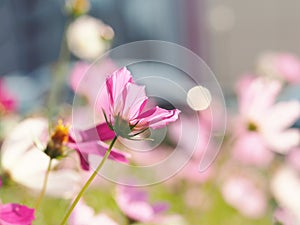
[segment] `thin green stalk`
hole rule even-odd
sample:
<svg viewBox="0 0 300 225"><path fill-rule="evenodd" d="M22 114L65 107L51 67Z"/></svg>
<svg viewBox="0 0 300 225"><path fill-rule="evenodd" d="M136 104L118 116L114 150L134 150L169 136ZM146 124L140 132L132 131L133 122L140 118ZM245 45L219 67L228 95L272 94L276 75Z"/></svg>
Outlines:
<svg viewBox="0 0 300 225"><path fill-rule="evenodd" d="M103 166L105 162L109 156L113 146L117 139L117 136L115 136L110 145L103 158L100 163L96 169L87 181L80 191L70 207L64 218L60 224L61 225L65 225L72 212L82 196L86 190L92 182L97 175L100 170Z"/></svg>
<svg viewBox="0 0 300 225"><path fill-rule="evenodd" d="M49 125L49 129L50 128L53 117L57 114L59 97L62 93L64 84L68 70L68 63L70 59L70 53L68 49L66 37L66 32L68 27L72 20L71 18L68 18L65 25L64 32L63 34L61 43L59 56L57 61L53 68L52 82L48 98L47 106L48 108L48 117L50 122Z"/></svg>
<svg viewBox="0 0 300 225"><path fill-rule="evenodd" d="M43 183L42 189L38 198L37 199L36 203L35 204L35 209L37 210L45 194L48 181L49 176L51 169L52 160L53 159L49 158L49 161L47 169L45 175Z"/></svg>

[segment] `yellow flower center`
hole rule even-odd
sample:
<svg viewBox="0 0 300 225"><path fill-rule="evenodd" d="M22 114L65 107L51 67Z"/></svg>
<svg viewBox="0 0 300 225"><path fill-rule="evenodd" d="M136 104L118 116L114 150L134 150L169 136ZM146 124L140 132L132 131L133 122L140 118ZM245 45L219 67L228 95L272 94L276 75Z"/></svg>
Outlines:
<svg viewBox="0 0 300 225"><path fill-rule="evenodd" d="M61 145L67 142L69 137L69 126L64 125L62 121L63 120L59 120L57 125L54 130L54 131L51 136L51 140L56 144L61 144Z"/></svg>
<svg viewBox="0 0 300 225"><path fill-rule="evenodd" d="M88 12L90 8L90 1L88 0L69 0L69 5L71 12L72 13L76 16L79 16Z"/></svg>
<svg viewBox="0 0 300 225"><path fill-rule="evenodd" d="M53 132L45 150L45 152L51 159L63 157L65 154L65 147L64 145L67 141L68 143L69 135L69 126L64 125L61 119L60 121L59 119L58 123Z"/></svg>
<svg viewBox="0 0 300 225"><path fill-rule="evenodd" d="M249 123L248 121L248 126L247 127L248 131L253 132L259 131L258 130L258 125L255 123L251 121Z"/></svg>

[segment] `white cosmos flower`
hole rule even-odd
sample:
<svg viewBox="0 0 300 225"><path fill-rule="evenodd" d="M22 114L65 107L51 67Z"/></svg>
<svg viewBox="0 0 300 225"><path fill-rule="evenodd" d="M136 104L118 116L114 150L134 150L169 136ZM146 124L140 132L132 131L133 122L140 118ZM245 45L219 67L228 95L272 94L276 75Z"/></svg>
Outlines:
<svg viewBox="0 0 300 225"><path fill-rule="evenodd" d="M94 60L107 50L110 46L109 40L110 40L114 37L114 33L113 29L109 26L105 24L100 20L89 16L81 16L72 23L70 25L67 30L67 43L70 50L74 55L82 59L89 60Z"/></svg>
<svg viewBox="0 0 300 225"><path fill-rule="evenodd" d="M1 159L2 169L16 182L36 191L40 191L42 187L43 182L50 158L44 153L42 148L45 148L48 137L48 123L46 119L42 118L31 118L23 121L15 128L10 133L4 141L1 151ZM61 161L54 160L52 166L57 169L50 171L46 193L53 196L69 198L79 189L80 176L76 171L71 168L64 168ZM42 146L36 147L38 146L34 143L39 141Z"/></svg>

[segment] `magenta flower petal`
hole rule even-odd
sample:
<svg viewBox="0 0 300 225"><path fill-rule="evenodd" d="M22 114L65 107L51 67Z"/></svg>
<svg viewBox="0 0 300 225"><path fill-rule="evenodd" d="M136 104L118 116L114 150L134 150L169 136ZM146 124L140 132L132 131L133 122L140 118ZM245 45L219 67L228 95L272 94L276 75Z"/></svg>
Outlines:
<svg viewBox="0 0 300 225"><path fill-rule="evenodd" d="M31 225L33 220L35 219L34 214L34 209L31 209L23 205L15 204L5 204L1 205L0 203L0 224L3 225Z"/></svg>
<svg viewBox="0 0 300 225"><path fill-rule="evenodd" d="M9 92L6 88L3 80L1 78L0 81L0 110L2 106L4 110L10 112L16 110L16 100Z"/></svg>
<svg viewBox="0 0 300 225"><path fill-rule="evenodd" d="M136 118L136 121L139 121L138 126L142 126L141 125L145 126L149 126L150 128L157 129L161 128L167 125L168 123L173 122L177 120L180 112L178 109L170 110L163 109L157 106L157 107L151 109L143 113Z"/></svg>
<svg viewBox="0 0 300 225"><path fill-rule="evenodd" d="M172 110L167 110L157 107L144 112L143 111L148 99L146 95L144 86L140 86L134 83L131 75L129 70L125 68L120 69L107 78L106 85L106 91L102 90L99 100L100 102L100 106L104 111L109 121L113 125L115 118L120 116L123 121L127 121L129 126L134 126L134 130L143 130L149 128L157 129L166 126L168 123L173 122L178 119L180 111L176 109ZM125 138L127 136L124 134Z"/></svg>
<svg viewBox="0 0 300 225"><path fill-rule="evenodd" d="M115 113L118 114L119 111L120 113L119 115L123 118L128 118L128 120L131 120L137 117L142 111L147 102L147 97L145 91L145 86L140 86L135 84L129 83L128 83L120 96L120 97L116 102ZM122 106L122 109L120 109L120 112L116 107L120 108L118 107Z"/></svg>
<svg viewBox="0 0 300 225"><path fill-rule="evenodd" d="M79 138L81 142L98 141L98 140L105 141L111 140L115 137L115 133L108 127L107 123L103 123L99 124L95 127L84 130L80 130L74 131L72 132L78 132L78 137L75 138Z"/></svg>
<svg viewBox="0 0 300 225"><path fill-rule="evenodd" d="M72 132L69 136L69 141L67 144L68 147L75 150L79 154L81 166L83 170L89 170L90 168L88 157L89 154L95 155L104 156L108 148L107 144L102 141L106 141L111 140L115 137L115 133L110 129L106 123L101 123L95 127L85 130L80 130L72 129L71 132ZM128 159L129 155L121 152L113 148L108 158L109 159L124 163L128 163Z"/></svg>
<svg viewBox="0 0 300 225"><path fill-rule="evenodd" d="M69 147L77 151L80 157L81 165L84 170L89 170L90 166L89 165L88 159L88 155L95 155L104 156L108 148L108 145L100 141L96 142L94 141L90 141L92 142L71 143L68 144ZM113 148L108 158L112 160L113 160L124 163L128 163L128 158L127 160L128 155Z"/></svg>
<svg viewBox="0 0 300 225"><path fill-rule="evenodd" d="M113 75L108 78L106 82L107 91L109 96L111 106L112 105L114 105L114 103L119 96L121 96L123 89L126 87L127 83L132 82L132 77L130 73L130 71L128 71L126 67L124 67L114 72Z"/></svg>
<svg viewBox="0 0 300 225"><path fill-rule="evenodd" d="M164 212L168 210L169 208L169 204L165 203L166 202L162 202L160 203L156 203L152 205L153 210L155 214L159 214Z"/></svg>

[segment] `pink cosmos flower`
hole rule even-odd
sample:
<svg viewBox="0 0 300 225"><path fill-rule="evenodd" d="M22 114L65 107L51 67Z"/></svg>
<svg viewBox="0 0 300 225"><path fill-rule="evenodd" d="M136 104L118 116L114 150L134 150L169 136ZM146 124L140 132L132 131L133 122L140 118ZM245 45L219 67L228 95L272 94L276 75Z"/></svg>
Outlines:
<svg viewBox="0 0 300 225"><path fill-rule="evenodd" d="M288 53L269 53L261 56L258 62L258 66L259 72L260 72L264 75L286 81L286 82L295 83L300 83L300 59L296 56L292 54Z"/></svg>
<svg viewBox="0 0 300 225"><path fill-rule="evenodd" d="M233 155L244 163L254 164L260 166L265 166L270 162L273 156L271 150L283 154L285 154L300 143L300 133L298 129L290 128L297 120L300 116L300 103L297 101L291 101L275 103L277 97L281 89L280 82L268 80L261 78L256 78L252 76L246 76L238 83L239 111L240 114L236 121L237 126L235 128L237 140L233 150Z"/></svg>
<svg viewBox="0 0 300 225"><path fill-rule="evenodd" d="M109 217L106 214L102 213L95 215L95 213L93 209L85 204L81 199L73 211L70 217L69 222L70 225L119 225Z"/></svg>
<svg viewBox="0 0 300 225"><path fill-rule="evenodd" d="M225 181L222 187L222 193L226 202L235 208L244 215L250 218L259 218L265 214L267 207L267 200L263 191L256 187L252 181L244 177L236 176L237 177L232 177Z"/></svg>
<svg viewBox="0 0 300 225"><path fill-rule="evenodd" d="M127 217L135 221L144 222L151 222L155 221L160 218L161 214L168 209L168 205L165 203L160 203L150 204L148 200L148 196L146 192L138 188L131 187L125 186L118 186L117 189L115 198L117 203L119 207Z"/></svg>
<svg viewBox="0 0 300 225"><path fill-rule="evenodd" d="M106 81L106 88L102 90L98 99L100 110L102 109L110 128L114 131L116 135L126 138L132 138L149 128L158 129L167 125L168 123L176 121L180 112L178 109L170 110L163 109L157 106L148 110L144 111L148 99L145 93L145 86L140 86L134 83L130 71L125 67L124 67L114 72L111 76L109 76Z"/></svg>
<svg viewBox="0 0 300 225"><path fill-rule="evenodd" d="M34 209L28 208L27 206L16 204L11 203L9 204L0 204L0 224L3 225L31 225L34 219L35 219L34 214Z"/></svg>
<svg viewBox="0 0 300 225"><path fill-rule="evenodd" d="M133 81L130 73L125 67L116 71L110 76L106 80L105 88L100 91L99 97L96 103L98 110L103 112L106 122L98 124L97 126L84 130L74 130L69 142L68 146L77 150L80 155L81 160L81 164L84 169L89 169L89 164L87 159L90 154L105 154L108 146L102 142L111 140L116 136L120 136L125 138L132 139L150 128L157 129L164 127L169 123L177 120L180 111L176 109L172 110L166 110L159 107L158 106L145 111L143 111L148 99L145 93L145 87L136 85ZM113 149L109 157L122 162L127 162L126 157L128 156Z"/></svg>
<svg viewBox="0 0 300 225"><path fill-rule="evenodd" d="M0 112L2 111L7 112L11 112L15 110L16 110L16 100L9 92L6 88L4 83L3 79L0 79Z"/></svg>

